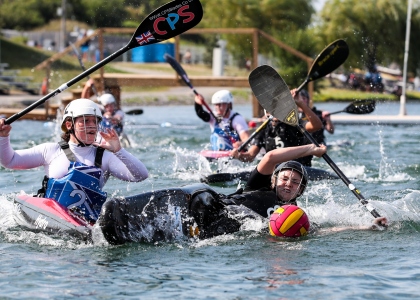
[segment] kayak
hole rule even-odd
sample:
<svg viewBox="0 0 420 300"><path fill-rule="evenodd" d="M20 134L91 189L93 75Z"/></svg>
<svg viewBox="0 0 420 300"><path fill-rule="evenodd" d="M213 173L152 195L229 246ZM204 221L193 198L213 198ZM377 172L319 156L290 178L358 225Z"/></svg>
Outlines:
<svg viewBox="0 0 420 300"><path fill-rule="evenodd" d="M14 218L18 225L33 231L37 232L41 231L53 234L64 234L76 237L85 240L90 240L92 226L83 220L80 219L71 214L68 209L52 199L35 197L28 195L18 195L14 200Z"/></svg>
<svg viewBox="0 0 420 300"><path fill-rule="evenodd" d="M218 173L212 174L205 176L200 177L200 181L207 184L216 183L224 183L228 182L241 180L242 181L248 181L251 171L243 171L245 172L231 173ZM327 171L321 169L310 167L305 167L308 174L309 180L313 181L317 181L331 179L339 179L338 176Z"/></svg>
<svg viewBox="0 0 420 300"><path fill-rule="evenodd" d="M171 241L188 238L198 235L194 222L194 218L190 216L189 212L191 199L195 197L193 195L212 188L204 184L194 184L184 187L159 190L122 198L115 198L109 199L104 203L98 223L106 240L112 245L123 244L127 242L144 242Z"/></svg>
<svg viewBox="0 0 420 300"><path fill-rule="evenodd" d="M203 150L198 153L202 156L203 156L210 161L221 158L230 156L230 151L219 151L207 150Z"/></svg>
<svg viewBox="0 0 420 300"><path fill-rule="evenodd" d="M206 184L199 183L178 188L164 189L132 196L107 199L102 208L100 217L97 222L106 240L113 245L123 244L129 242L146 242L171 241L196 237L208 237L199 232L195 219L200 220L199 213L201 208L207 204L207 199L219 197L219 194ZM67 234L81 239L85 241L92 242L92 226L79 219L65 207L51 199L34 197L27 195L18 195L14 200L15 205L14 218L20 227L37 232L44 232L52 234ZM217 234L228 233L227 228L224 233L219 227ZM233 232L239 228L235 227L228 232ZM192 209L198 213L191 213Z"/></svg>

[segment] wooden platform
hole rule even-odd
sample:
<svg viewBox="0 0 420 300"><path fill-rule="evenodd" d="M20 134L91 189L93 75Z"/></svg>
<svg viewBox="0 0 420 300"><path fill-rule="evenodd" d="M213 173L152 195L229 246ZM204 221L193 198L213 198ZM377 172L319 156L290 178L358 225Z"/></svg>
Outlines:
<svg viewBox="0 0 420 300"><path fill-rule="evenodd" d="M106 73L105 73L104 76L104 80L105 86L118 86L122 87L127 86L148 86L152 87L161 86L184 86L186 85L181 78L175 75L159 75L137 74ZM222 76L218 77L210 76L191 76L189 79L194 87L220 86L221 87L249 87L248 77L232 77ZM94 76L94 79L99 81L99 76Z"/></svg>
<svg viewBox="0 0 420 300"><path fill-rule="evenodd" d="M48 114L46 114L46 110L43 108L39 109L35 109L21 117L19 120L24 120L22 119L31 120L36 120L40 121L51 120L56 118L57 109L55 108L50 108L48 112ZM4 116L7 118L6 119L18 113L24 109L18 108L20 109L14 108L0 108L0 115Z"/></svg>

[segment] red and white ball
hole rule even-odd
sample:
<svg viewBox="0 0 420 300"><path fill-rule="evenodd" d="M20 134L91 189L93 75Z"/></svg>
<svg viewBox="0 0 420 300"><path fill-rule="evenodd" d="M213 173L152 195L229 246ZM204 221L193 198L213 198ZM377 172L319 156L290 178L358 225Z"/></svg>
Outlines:
<svg viewBox="0 0 420 300"><path fill-rule="evenodd" d="M309 218L303 210L297 206L293 205L284 205L276 210L270 217L269 226L270 233L272 236L287 237L297 237L304 236L308 233L310 226Z"/></svg>

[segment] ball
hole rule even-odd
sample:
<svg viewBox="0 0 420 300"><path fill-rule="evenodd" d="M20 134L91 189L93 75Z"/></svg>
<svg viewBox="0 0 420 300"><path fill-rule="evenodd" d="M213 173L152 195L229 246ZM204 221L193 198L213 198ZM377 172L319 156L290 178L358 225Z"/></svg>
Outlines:
<svg viewBox="0 0 420 300"><path fill-rule="evenodd" d="M269 226L269 231L272 236L287 237L297 237L304 236L307 234L310 227L310 223L307 215L302 209L297 206L293 205L284 205L276 210L270 217Z"/></svg>
<svg viewBox="0 0 420 300"><path fill-rule="evenodd" d="M257 126L256 122L251 120L250 122L249 120L248 127L251 128L255 128Z"/></svg>

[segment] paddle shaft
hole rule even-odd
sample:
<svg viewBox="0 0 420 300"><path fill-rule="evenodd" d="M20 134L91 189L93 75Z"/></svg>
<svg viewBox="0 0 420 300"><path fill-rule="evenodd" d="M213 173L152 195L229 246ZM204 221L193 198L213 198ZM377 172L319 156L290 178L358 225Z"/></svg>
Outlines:
<svg viewBox="0 0 420 300"><path fill-rule="evenodd" d="M195 95L199 95L199 94L195 89L189 80L184 70L184 74L179 73L179 69L175 69L180 76L183 80L190 88L193 91ZM214 114L212 110L208 105L204 99L203 98L203 103L202 103L206 108L211 115L212 115L216 122L217 125L218 123L218 119Z"/></svg>
<svg viewBox="0 0 420 300"><path fill-rule="evenodd" d="M165 59L171 66L182 79L190 88L194 93L195 95L199 95L199 94L192 85L186 72L175 58L170 55L166 53L164 56ZM219 122L218 119L214 114L210 107L208 105L203 98L203 103L202 103L215 120L216 124L220 123Z"/></svg>
<svg viewBox="0 0 420 300"><path fill-rule="evenodd" d="M55 96L116 58L131 49L137 47L149 45L167 40L185 32L195 26L201 21L203 14L202 6L199 0L191 0L187 1L181 0L174 0L155 10L144 19L134 33L130 41L127 45L113 53L104 59L55 90L37 101L22 111L12 116L5 121L5 124L10 124L46 101Z"/></svg>
<svg viewBox="0 0 420 300"><path fill-rule="evenodd" d="M72 48L78 59L80 65L83 71L87 70L86 69L82 60L82 57L78 51L74 44L71 43ZM94 93L96 97L98 97L98 93L96 89L96 88L92 82L91 87L91 88ZM88 75L87 77L88 81L90 78Z"/></svg>
<svg viewBox="0 0 420 300"><path fill-rule="evenodd" d="M344 112L346 112L346 110L342 110L340 111L332 112L327 114L326 116L333 115L331 114L336 114Z"/></svg>
<svg viewBox="0 0 420 300"><path fill-rule="evenodd" d="M326 153L322 155L323 158L330 166L336 173L340 178L352 192L369 211L375 218L381 217L377 211L375 209L367 207L368 202L363 196L360 192L350 181ZM313 138L311 134L304 129L301 125L297 125L298 128L302 134L304 134L307 139L318 147L320 146L317 141Z"/></svg>
<svg viewBox="0 0 420 300"><path fill-rule="evenodd" d="M273 118L273 117L271 114L268 119L263 122L251 135L238 149L238 152L244 151L243 150L250 142L255 136L261 132Z"/></svg>
<svg viewBox="0 0 420 300"><path fill-rule="evenodd" d="M214 114L212 110L203 98L203 102L202 103L215 120L216 124L220 123L219 122L218 119ZM195 95L199 95L199 94L192 85L189 80L186 80L185 77L178 73L187 85L191 88ZM185 75L186 77L186 74Z"/></svg>
<svg viewBox="0 0 420 300"><path fill-rule="evenodd" d="M66 83L62 85L54 91L48 94L23 110L6 119L5 124L10 124L17 120L37 107L45 102L49 99L57 95L79 81L89 75L116 58L129 50L131 48L127 45L117 51L96 64L82 73L72 79Z"/></svg>
<svg viewBox="0 0 420 300"><path fill-rule="evenodd" d="M297 89L297 93L300 92L309 81L309 75L305 80Z"/></svg>

